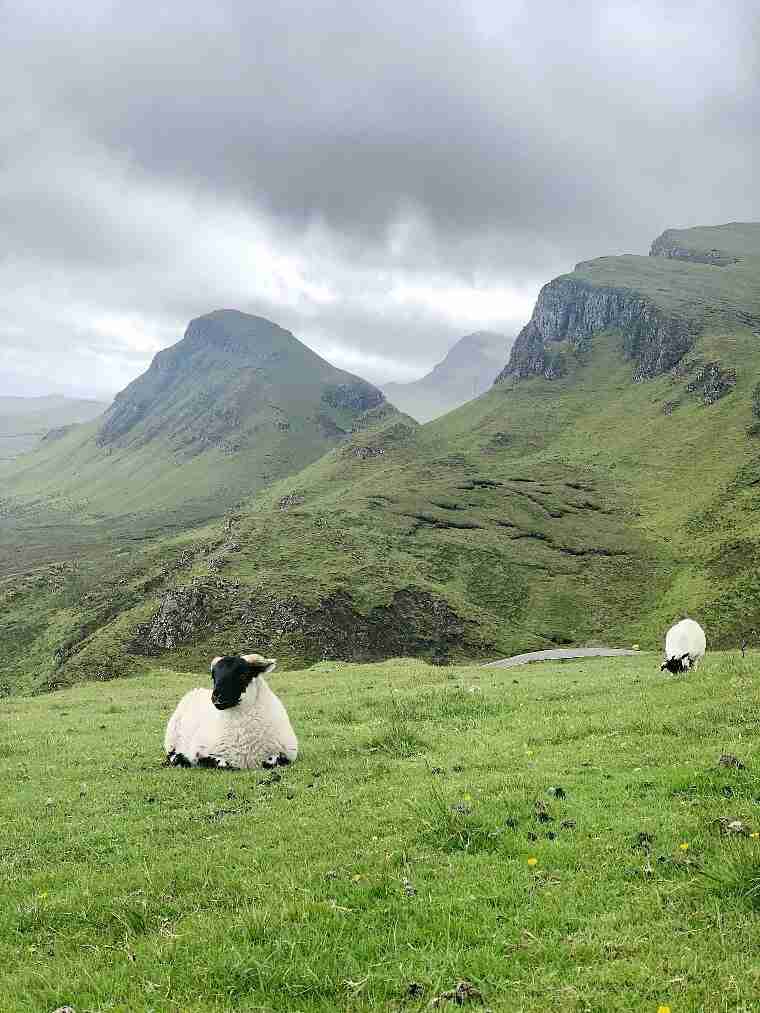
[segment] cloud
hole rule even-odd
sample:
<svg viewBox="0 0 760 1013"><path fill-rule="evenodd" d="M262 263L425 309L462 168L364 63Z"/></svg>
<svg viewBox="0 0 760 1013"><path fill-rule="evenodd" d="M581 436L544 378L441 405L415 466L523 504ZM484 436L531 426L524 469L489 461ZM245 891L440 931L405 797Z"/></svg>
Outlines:
<svg viewBox="0 0 760 1013"><path fill-rule="evenodd" d="M0 386L9 391L49 386L81 393L112 393L146 365L155 350L178 339L189 317L223 305L268 315L337 363L374 379L408 379L425 371L463 333L482 328L514 332L527 317L540 284L582 259L617 252L643 252L662 228L760 217L754 171L758 156L757 16L751 4L655 2L429 2L315 0L307 9L292 0L266 5L243 2L146 4L84 0L70 9L18 4L7 12L0 50L0 85L12 100L0 128L1 340L5 349Z"/></svg>

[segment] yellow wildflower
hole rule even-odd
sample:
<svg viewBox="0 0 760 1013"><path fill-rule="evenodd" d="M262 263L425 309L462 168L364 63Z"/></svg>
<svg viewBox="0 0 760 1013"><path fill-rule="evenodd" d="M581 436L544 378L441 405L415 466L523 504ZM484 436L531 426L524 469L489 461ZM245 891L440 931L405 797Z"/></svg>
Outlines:
<svg viewBox="0 0 760 1013"><path fill-rule="evenodd" d="M689 848L689 844L686 842L684 842L679 845L679 849L684 852L686 852Z"/></svg>
<svg viewBox="0 0 760 1013"><path fill-rule="evenodd" d="M752 832L749 836L753 839L758 839L756 838L760 837L760 833L756 832Z"/></svg>
<svg viewBox="0 0 760 1013"><path fill-rule="evenodd" d="M527 863L529 867L535 867L538 863L538 859L534 857L530 857L527 859Z"/></svg>
<svg viewBox="0 0 760 1013"><path fill-rule="evenodd" d="M671 1007L668 1005L659 1005L656 1013L671 1013Z"/></svg>

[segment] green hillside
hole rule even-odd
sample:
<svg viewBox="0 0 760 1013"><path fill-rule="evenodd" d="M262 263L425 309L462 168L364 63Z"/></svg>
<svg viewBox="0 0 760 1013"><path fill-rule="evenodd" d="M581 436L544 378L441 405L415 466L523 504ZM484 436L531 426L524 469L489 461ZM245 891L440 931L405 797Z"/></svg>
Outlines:
<svg viewBox="0 0 760 1013"><path fill-rule="evenodd" d="M53 430L88 421L103 413L108 407L107 403L89 399L82 399L53 395L34 397L6 396L0 395L0 460L10 460L33 449ZM51 438L60 434L54 433Z"/></svg>
<svg viewBox="0 0 760 1013"><path fill-rule="evenodd" d="M655 655L518 669L436 668L404 659L361 668L333 662L271 676L300 737L300 760L282 772L226 772L161 768L164 723L182 693L209 676L160 670L119 684L85 686L41 698L4 700L0 721L3 904L0 908L0 978L3 1013L30 1013L71 1005L79 1013L230 1013L234 1010L313 1013L423 1013L434 999L468 981L466 1009L511 1013L655 1013L663 1006L675 1013L750 1013L757 1007L757 892L760 864L757 769L760 758L758 651L742 658L712 653L688 678L663 677ZM718 764L722 754L732 754L746 769Z"/></svg>
<svg viewBox="0 0 760 1013"><path fill-rule="evenodd" d="M231 530L219 522L156 542L95 579L85 560L69 575L36 574L7 583L1 635L8 647L5 679L10 688L42 689L86 678L108 679L144 669L152 658L171 657L173 664L196 665L211 654L253 643L296 667L324 657L366 661L405 653L440 662L493 657L558 644L633 643L656 649L668 624L688 611L704 624L712 647L758 641L760 614L757 560L760 556L758 397L760 343L753 299L760 291L759 263L745 253L752 233L760 251L760 226L741 226L736 248L731 246L734 226L697 231L734 260L723 266L667 256L604 258L546 285L498 383L486 395L419 429L393 417L378 420L303 470L252 497ZM683 294L702 292L702 304Z"/></svg>
<svg viewBox="0 0 760 1013"><path fill-rule="evenodd" d="M44 534L50 559L65 553L66 546L179 529L217 515L251 498L262 487L311 463L369 419L397 414L376 387L331 365L286 331L265 319L222 309L191 321L183 340L157 354L148 370L117 396L103 419L53 435L37 452L0 467L3 492L0 541L22 550Z"/></svg>

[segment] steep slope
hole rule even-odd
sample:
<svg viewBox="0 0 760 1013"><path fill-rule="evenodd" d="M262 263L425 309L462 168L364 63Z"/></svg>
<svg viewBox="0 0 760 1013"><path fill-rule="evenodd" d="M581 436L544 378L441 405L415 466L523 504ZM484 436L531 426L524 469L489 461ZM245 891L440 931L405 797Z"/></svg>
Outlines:
<svg viewBox="0 0 760 1013"><path fill-rule="evenodd" d="M704 623L712 647L760 639L760 498L760 444L756 435L760 404L760 226L742 226L741 250L730 225L679 238L679 248L719 249L735 259L723 266L666 256L604 258L546 285L497 385L483 396L423 428L389 419L353 436L300 473L265 489L229 532L218 523L157 544L93 588L79 569L90 596L83 611L65 608L75 577L42 592L30 582L10 589L20 651L9 653L8 678L42 688L84 678L109 678L143 668L150 657L171 657L174 664L195 667L222 650L256 646L294 665L326 657L363 660L410 653L437 661L496 656L558 644L637 643L658 650L665 625L688 610ZM757 236L756 253L747 252L748 234Z"/></svg>
<svg viewBox="0 0 760 1013"><path fill-rule="evenodd" d="M100 527L112 532L141 530L148 526L179 526L221 514L279 477L298 471L347 437L368 415L382 417L396 413L379 390L363 380L330 365L285 330L265 319L223 309L191 321L181 342L156 354L150 368L118 395L102 419L59 435L34 453L0 469L6 503L5 537L21 539L42 522L51 527L76 529L85 541Z"/></svg>
<svg viewBox="0 0 760 1013"><path fill-rule="evenodd" d="M51 431L93 419L107 410L108 404L97 400L73 398L56 395L35 397L0 396L0 460L10 460L33 449Z"/></svg>
<svg viewBox="0 0 760 1013"><path fill-rule="evenodd" d="M485 331L480 331L461 338L449 351L442 361L435 366L432 371L420 379L410 383L388 383L383 386L384 394L401 410L421 422L426 422L435 419L485 392L492 384L496 375L502 367L510 348L511 341L506 336Z"/></svg>

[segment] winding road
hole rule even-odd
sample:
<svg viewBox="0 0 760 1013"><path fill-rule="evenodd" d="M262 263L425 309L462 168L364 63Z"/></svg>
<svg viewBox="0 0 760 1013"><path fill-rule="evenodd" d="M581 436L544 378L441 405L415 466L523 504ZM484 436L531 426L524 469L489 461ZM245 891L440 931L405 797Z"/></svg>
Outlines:
<svg viewBox="0 0 760 1013"><path fill-rule="evenodd" d="M636 650L595 647L593 648L585 648L553 649L521 654L512 657L491 662L481 667L496 667L509 668L534 662L578 659L592 657L636 656L644 652Z"/></svg>

